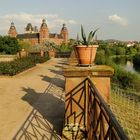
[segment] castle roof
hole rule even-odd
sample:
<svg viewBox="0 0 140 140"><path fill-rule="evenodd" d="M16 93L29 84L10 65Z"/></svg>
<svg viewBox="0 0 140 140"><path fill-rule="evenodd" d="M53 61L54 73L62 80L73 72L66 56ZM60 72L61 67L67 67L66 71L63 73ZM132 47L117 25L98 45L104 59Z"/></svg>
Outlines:
<svg viewBox="0 0 140 140"><path fill-rule="evenodd" d="M63 30L67 30L66 24L63 24L63 26L61 30L62 31Z"/></svg>
<svg viewBox="0 0 140 140"><path fill-rule="evenodd" d="M23 34L18 34L17 37L19 39L28 39L35 38L39 38L39 33L27 33ZM49 36L49 38L55 38L56 33L50 33ZM58 39L63 39L63 37L59 34L57 34Z"/></svg>
<svg viewBox="0 0 140 140"><path fill-rule="evenodd" d="M57 33L50 33L49 36L49 38L55 38L56 34ZM64 38L60 35L62 34L57 34L58 39L62 39Z"/></svg>
<svg viewBox="0 0 140 140"><path fill-rule="evenodd" d="M30 33L26 33L24 34L18 34L17 37L19 39L26 39L35 38L39 38L39 33L34 33L28 34Z"/></svg>
<svg viewBox="0 0 140 140"><path fill-rule="evenodd" d="M33 28L31 23L28 23L25 29L27 30L25 31L33 31Z"/></svg>
<svg viewBox="0 0 140 140"><path fill-rule="evenodd" d="M15 29L14 22L11 22L10 30L11 29Z"/></svg>
<svg viewBox="0 0 140 140"><path fill-rule="evenodd" d="M41 29L43 27L47 27L46 20L44 19L42 20Z"/></svg>

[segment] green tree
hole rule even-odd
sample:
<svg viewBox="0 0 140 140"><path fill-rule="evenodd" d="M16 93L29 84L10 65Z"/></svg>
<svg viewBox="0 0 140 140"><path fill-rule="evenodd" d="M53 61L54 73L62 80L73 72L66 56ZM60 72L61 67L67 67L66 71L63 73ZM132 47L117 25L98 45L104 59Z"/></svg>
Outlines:
<svg viewBox="0 0 140 140"><path fill-rule="evenodd" d="M4 37L0 36L0 53L11 54L16 54L20 49L18 42L16 38L12 38L8 36L2 36Z"/></svg>
<svg viewBox="0 0 140 140"><path fill-rule="evenodd" d="M125 55L126 51L124 47L118 47L116 50L116 55Z"/></svg>
<svg viewBox="0 0 140 140"><path fill-rule="evenodd" d="M23 48L25 51L29 51L31 46L30 42L26 41L19 40L18 43L21 51Z"/></svg>

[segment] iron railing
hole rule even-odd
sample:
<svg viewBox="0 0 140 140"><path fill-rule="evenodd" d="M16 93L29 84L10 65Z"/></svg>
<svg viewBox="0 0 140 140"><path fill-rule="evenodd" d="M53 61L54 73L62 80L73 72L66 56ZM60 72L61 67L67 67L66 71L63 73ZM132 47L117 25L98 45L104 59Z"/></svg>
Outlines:
<svg viewBox="0 0 140 140"><path fill-rule="evenodd" d="M67 131L71 131L71 135L72 135L71 139L74 140L84 139L93 140L126 140L128 139L124 132L122 128L117 121L114 115L109 108L94 85L90 79L91 78L86 78L85 80L78 85L72 90L68 93L66 94L66 98L65 119L65 123L68 128ZM68 136L64 134L65 139ZM83 136L78 136L81 135Z"/></svg>

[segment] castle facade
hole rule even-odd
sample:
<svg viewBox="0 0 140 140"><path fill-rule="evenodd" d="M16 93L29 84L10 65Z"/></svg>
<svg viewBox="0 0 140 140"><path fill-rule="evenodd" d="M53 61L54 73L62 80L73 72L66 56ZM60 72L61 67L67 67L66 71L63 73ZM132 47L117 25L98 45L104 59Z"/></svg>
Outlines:
<svg viewBox="0 0 140 140"><path fill-rule="evenodd" d="M10 28L8 32L8 35L11 37L16 37L16 38L21 40L30 42L33 45L42 44L46 42L46 41L50 41L56 43L57 45L61 45L63 43L67 44L68 42L68 31L65 24L64 23L60 32L60 34L54 33L49 33L49 30L45 19L43 19L39 30L38 32L37 26L33 27L31 23L28 23L25 29L25 33L21 34L18 34L16 30L16 28L13 22L11 24Z"/></svg>

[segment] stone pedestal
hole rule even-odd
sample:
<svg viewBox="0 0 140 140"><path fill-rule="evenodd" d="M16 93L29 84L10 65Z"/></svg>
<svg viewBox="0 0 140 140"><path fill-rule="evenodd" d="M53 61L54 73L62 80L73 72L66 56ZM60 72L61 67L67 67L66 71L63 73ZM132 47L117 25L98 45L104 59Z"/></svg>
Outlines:
<svg viewBox="0 0 140 140"><path fill-rule="evenodd" d="M66 79L65 86L65 92L67 93L71 90L77 85L81 82L88 76L89 76L92 81L106 102L108 102L110 94L110 77L113 75L114 71L111 67L104 65L94 65L96 66L86 67L70 66L63 68L64 75Z"/></svg>

